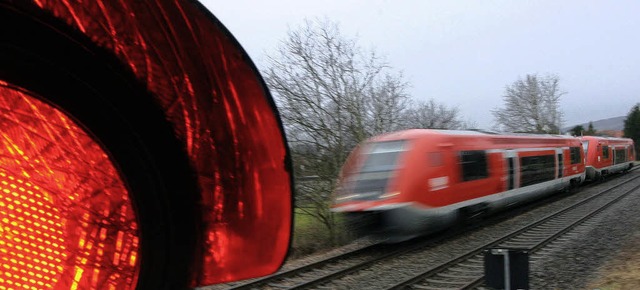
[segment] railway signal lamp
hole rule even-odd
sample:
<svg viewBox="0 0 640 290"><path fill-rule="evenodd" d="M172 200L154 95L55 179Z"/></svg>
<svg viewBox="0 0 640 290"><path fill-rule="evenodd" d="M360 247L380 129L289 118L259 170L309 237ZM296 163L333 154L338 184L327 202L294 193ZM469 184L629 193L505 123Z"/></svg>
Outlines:
<svg viewBox="0 0 640 290"><path fill-rule="evenodd" d="M254 65L229 32L201 4L185 0L94 1L41 0L27 1L0 0L0 126L0 289L179 289L266 275L276 270L283 261L289 246L292 208L290 160L282 127L274 104Z"/></svg>

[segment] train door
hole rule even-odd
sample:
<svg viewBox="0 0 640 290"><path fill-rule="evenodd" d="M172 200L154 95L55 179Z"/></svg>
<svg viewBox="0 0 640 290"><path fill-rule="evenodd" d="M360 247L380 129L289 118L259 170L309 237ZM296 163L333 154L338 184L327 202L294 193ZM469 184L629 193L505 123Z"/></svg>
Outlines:
<svg viewBox="0 0 640 290"><path fill-rule="evenodd" d="M506 150L504 154L505 161L506 165L507 184L507 190L511 190L515 188L516 186L516 176L517 156L516 152L513 150Z"/></svg>
<svg viewBox="0 0 640 290"><path fill-rule="evenodd" d="M627 162L628 158L627 157L627 148L623 146L612 146L613 163L614 165Z"/></svg>
<svg viewBox="0 0 640 290"><path fill-rule="evenodd" d="M557 148L559 149L556 149L557 159L557 178L561 178L563 177L564 165L563 156L563 152L561 148Z"/></svg>

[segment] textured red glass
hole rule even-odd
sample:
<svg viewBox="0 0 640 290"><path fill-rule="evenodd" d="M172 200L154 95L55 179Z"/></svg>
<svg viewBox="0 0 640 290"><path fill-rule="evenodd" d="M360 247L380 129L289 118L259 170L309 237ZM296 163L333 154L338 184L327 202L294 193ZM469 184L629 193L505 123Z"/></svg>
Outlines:
<svg viewBox="0 0 640 290"><path fill-rule="evenodd" d="M206 231L201 242L205 256L195 268L193 286L204 285L264 275L276 270L284 260L288 247L291 224L291 199L290 176L285 164L286 149L280 125L273 105L247 56L235 42L199 4L187 0L106 1L36 0L35 3L84 33L101 46L112 50L122 62L126 63L155 96L173 125L178 138L183 141L197 175L205 208L203 215Z"/></svg>
<svg viewBox="0 0 640 290"><path fill-rule="evenodd" d="M30 96L23 91L8 87L4 82L0 85L0 289L133 289L136 283L138 268L138 234L136 221L127 191L109 158L96 142L62 112Z"/></svg>

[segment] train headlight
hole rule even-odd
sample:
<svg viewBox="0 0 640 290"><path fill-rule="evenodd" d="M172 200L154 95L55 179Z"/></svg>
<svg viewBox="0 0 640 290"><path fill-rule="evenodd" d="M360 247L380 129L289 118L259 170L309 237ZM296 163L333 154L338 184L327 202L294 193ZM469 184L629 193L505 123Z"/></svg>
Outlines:
<svg viewBox="0 0 640 290"><path fill-rule="evenodd" d="M386 199L394 197L399 196L401 192L397 191L393 192L390 192L383 194L379 196L379 199Z"/></svg>
<svg viewBox="0 0 640 290"><path fill-rule="evenodd" d="M336 197L336 202L343 202L355 199L361 196L359 195L361 194L347 194L349 195L344 195Z"/></svg>

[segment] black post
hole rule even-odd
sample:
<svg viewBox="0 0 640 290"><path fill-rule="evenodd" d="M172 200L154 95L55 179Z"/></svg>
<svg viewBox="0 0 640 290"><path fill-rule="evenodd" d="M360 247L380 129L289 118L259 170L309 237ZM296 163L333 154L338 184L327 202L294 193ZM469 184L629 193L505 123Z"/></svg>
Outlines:
<svg viewBox="0 0 640 290"><path fill-rule="evenodd" d="M486 286L496 289L503 289L507 290L518 289L529 289L529 249L514 249L496 248L485 251L484 267L485 275L485 282Z"/></svg>

